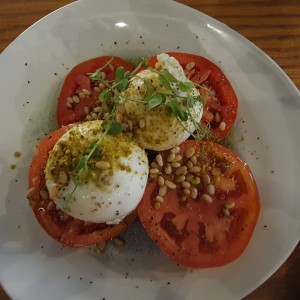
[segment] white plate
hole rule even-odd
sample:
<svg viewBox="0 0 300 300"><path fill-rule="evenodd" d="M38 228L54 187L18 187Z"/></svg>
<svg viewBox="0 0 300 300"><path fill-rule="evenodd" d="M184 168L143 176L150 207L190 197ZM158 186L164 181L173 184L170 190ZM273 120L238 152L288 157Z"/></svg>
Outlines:
<svg viewBox="0 0 300 300"><path fill-rule="evenodd" d="M1 283L11 297L18 299L169 299L240 299L260 285L284 262L299 241L300 233L300 200L299 188L300 168L299 161L300 95L296 88L284 73L269 57L240 35L213 19L192 9L175 2L159 0L150 1L142 0L91 0L73 3L51 14L30 28L18 38L0 55L0 71L1 108L0 117L1 146L0 159L0 275ZM120 251L112 248L102 256L93 255L84 250L72 250L63 248L47 236L37 223L26 199L27 173L33 146L48 128L51 122L49 114L54 111L55 103L63 79L71 67L84 60L106 54L113 54L125 57L153 54L172 50L199 54L219 64L231 81L240 101L236 130L238 153L249 163L257 182L261 197L261 214L253 237L247 249L240 258L225 267L192 271L175 265L157 250L146 234L134 227L127 234L127 246ZM22 153L20 158L13 157L16 150ZM9 169L11 164L16 164L16 170Z"/></svg>

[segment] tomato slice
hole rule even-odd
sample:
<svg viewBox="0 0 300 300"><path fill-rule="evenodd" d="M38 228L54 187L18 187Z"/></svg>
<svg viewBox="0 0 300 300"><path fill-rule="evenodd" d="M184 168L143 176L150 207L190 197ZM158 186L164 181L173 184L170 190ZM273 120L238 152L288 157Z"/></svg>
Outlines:
<svg viewBox="0 0 300 300"><path fill-rule="evenodd" d="M209 60L197 55L177 52L169 52L168 55L175 57L183 68L187 77L188 78L195 83L202 86L199 91L204 101L204 109L201 124L205 125L209 124L216 141L224 139L231 131L236 118L238 106L238 99L229 81L221 69ZM154 56L148 60L149 66L154 67L157 61L156 57Z"/></svg>
<svg viewBox="0 0 300 300"><path fill-rule="evenodd" d="M97 99L104 87L99 88L100 81L92 81L87 74L92 73L104 66L109 64L101 71L105 73L105 80L109 81L113 81L115 77L115 70L122 65L126 71L133 72L133 67L126 61L118 57L106 56L102 56L85 61L79 64L72 69L66 77L61 90L57 106L57 121L59 126L67 125L75 122L84 121L89 114L92 118L91 114L96 107L98 108L97 113L102 112L103 104ZM105 105L104 109L110 110Z"/></svg>
<svg viewBox="0 0 300 300"><path fill-rule="evenodd" d="M138 214L142 224L152 239L157 243L158 247L172 259L178 263L193 268L202 268L222 266L234 260L243 253L251 237L259 216L260 206L258 190L249 167L230 150L218 144L206 141L199 143L195 141L189 140L180 145L180 152L174 156L174 150L167 151L161 153L163 163L151 162L152 169L158 170L149 173L153 175L149 181L142 199L138 207ZM180 161L180 166L175 164Z"/></svg>
<svg viewBox="0 0 300 300"><path fill-rule="evenodd" d="M136 219L137 215L136 211L127 216L123 221L116 225L110 225L99 223L85 222L74 218L66 214L61 210L55 206L54 202L49 197L46 187L44 170L49 156L49 152L58 140L66 131L62 127L45 138L40 144L38 148L38 154L32 160L29 171L29 189L28 198L36 218L39 223L50 236L64 245L72 247L80 247L100 243L113 237L126 230L133 222Z"/></svg>

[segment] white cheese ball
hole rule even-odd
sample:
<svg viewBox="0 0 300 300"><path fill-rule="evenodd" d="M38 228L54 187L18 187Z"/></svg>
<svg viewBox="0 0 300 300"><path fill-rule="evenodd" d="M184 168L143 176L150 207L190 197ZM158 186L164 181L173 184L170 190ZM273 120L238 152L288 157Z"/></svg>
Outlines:
<svg viewBox="0 0 300 300"><path fill-rule="evenodd" d="M162 86L158 75L154 70L147 69L140 72L130 80L129 86L122 94L122 101L125 107L126 113L128 117L133 123L133 132L134 136L143 148L157 151L161 151L169 149L180 144L188 138L191 133L195 131L195 127L191 119L180 123L175 115L170 114L167 110L165 105L160 105L149 110L148 111L142 102L145 98L150 89L157 92L166 94L166 100L166 104L172 100L167 95L169 92L166 88ZM162 54L157 56L159 62L163 69L165 69L178 80L184 82L189 82L185 75L183 70L179 63L175 58L166 54ZM203 111L203 107L202 103L198 102L189 111L196 122L200 122ZM189 92L193 96L200 96L199 92L195 87ZM177 91L182 96L187 96L187 92Z"/></svg>
<svg viewBox="0 0 300 300"><path fill-rule="evenodd" d="M102 121L92 121L79 124L74 126L59 139L51 152L45 169L46 179L46 183L50 196L59 208L66 209L66 213L77 219L89 222L113 224L117 224L126 216L136 209L143 195L146 186L148 174L148 159L144 150L135 142L130 137L120 134L115 136L107 135L104 138L100 146L100 155L89 160L89 172L86 181L76 187L73 179L76 174L76 166L82 157L89 152L90 146L95 143L103 133L101 126ZM62 174L66 174L68 178L67 183L61 183ZM72 197L68 204L64 201L71 195ZM58 187L60 188L58 193L53 193Z"/></svg>

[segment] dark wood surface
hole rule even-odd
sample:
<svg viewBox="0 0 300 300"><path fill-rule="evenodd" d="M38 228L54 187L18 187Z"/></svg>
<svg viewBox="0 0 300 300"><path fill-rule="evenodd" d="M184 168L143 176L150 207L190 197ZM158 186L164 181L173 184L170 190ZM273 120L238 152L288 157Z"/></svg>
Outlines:
<svg viewBox="0 0 300 300"><path fill-rule="evenodd" d="M289 1L285 0L280 1L274 0L251 0L247 1L231 0L179 0L178 2L185 4L211 16L227 25L243 35L255 44L270 56L287 74L300 90L300 0ZM31 25L38 20L54 10L74 1L67 0L0 0L0 53L20 34ZM259 300L270 299L300 299L300 244L299 244L287 260L268 280L244 299L249 300L257 299ZM8 300L9 298L0 285L0 300Z"/></svg>

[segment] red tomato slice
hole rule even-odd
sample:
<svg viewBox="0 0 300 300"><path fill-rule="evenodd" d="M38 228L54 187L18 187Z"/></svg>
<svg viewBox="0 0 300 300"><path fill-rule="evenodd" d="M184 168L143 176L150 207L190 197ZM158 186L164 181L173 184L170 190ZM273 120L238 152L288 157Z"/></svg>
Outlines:
<svg viewBox="0 0 300 300"><path fill-rule="evenodd" d="M133 222L137 215L135 211L129 215L120 223L116 225L110 225L99 223L85 222L74 218L66 214L61 210L55 207L54 202L50 199L46 188L44 170L49 156L49 152L54 146L57 141L65 132L64 128L60 128L44 139L40 144L38 150L39 154L32 159L29 171L29 192L28 197L32 208L36 218L39 223L50 236L56 240L67 246L74 247L80 247L100 243L113 237L126 230Z"/></svg>
<svg viewBox="0 0 300 300"><path fill-rule="evenodd" d="M162 152L164 167L152 163L152 168L159 168L159 174L165 179L163 186L161 178L150 179L143 197L138 207L138 215L145 229L161 250L178 263L189 267L198 268L215 267L224 265L234 260L241 255L250 240L258 218L260 209L259 196L257 188L249 167L228 149L218 144L207 142L198 143L192 140L184 142L180 147L181 166L186 167L185 172L180 173L185 170L173 167L173 171L168 176L164 170L171 151ZM166 194L162 196L163 200L158 196L163 194L164 185L171 186L167 180L176 184L176 188L168 188ZM186 159L187 149L195 148L195 153L192 158ZM178 183L180 175L185 177L184 183Z"/></svg>
<svg viewBox="0 0 300 300"><path fill-rule="evenodd" d="M221 140L229 134L232 129L236 118L238 106L238 100L234 91L229 81L220 68L208 60L200 56L192 54L172 52L168 52L169 55L175 57L183 68L188 78L195 83L203 86L205 88L199 88L199 92L204 100L204 109L201 124L205 125L209 124L212 132L215 136L217 141ZM149 59L149 66L154 67L157 60L155 56L154 56ZM194 63L194 66L189 63Z"/></svg>
<svg viewBox="0 0 300 300"><path fill-rule="evenodd" d="M58 99L57 112L57 121L59 126L67 125L75 122L84 121L87 115L87 106L89 111L92 111L99 103L98 97L101 91L97 89L99 82L92 82L87 74L89 73L93 73L97 70L105 65L110 61L112 62L102 70L106 75L106 80L112 81L115 77L115 70L122 65L126 71L133 72L133 67L126 61L118 57L106 56L102 56L85 61L79 64L72 69L66 77L62 87L60 95ZM80 99L79 103L72 101L68 105L68 99L69 97L73 98L74 96ZM82 92L84 95L84 100L79 97Z"/></svg>

